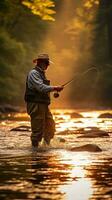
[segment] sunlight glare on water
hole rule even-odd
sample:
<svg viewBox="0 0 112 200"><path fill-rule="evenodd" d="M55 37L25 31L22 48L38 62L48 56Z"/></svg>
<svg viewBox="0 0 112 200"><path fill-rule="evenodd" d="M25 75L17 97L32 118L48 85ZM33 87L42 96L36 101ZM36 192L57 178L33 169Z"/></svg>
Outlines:
<svg viewBox="0 0 112 200"><path fill-rule="evenodd" d="M64 161L61 162L64 162L65 160L66 164L71 164L71 167L69 171L70 174L69 175L72 179L72 180L71 184L66 185L62 186L60 186L60 190L65 194L64 197L65 200L75 200L73 199L80 200L85 200L89 199L93 192L92 185L92 184L91 180L85 177L87 175L87 171L84 168L84 166L90 165L92 161L91 160L90 156L87 152L87 154L75 153L77 154L71 154L67 152L62 152L61 155Z"/></svg>
<svg viewBox="0 0 112 200"><path fill-rule="evenodd" d="M65 193L64 199L67 200L75 200L73 199L80 200L85 200L89 199L93 192L92 191L92 186L91 181L83 178L84 179L82 179L75 181L72 182L71 185L69 185L61 186L61 191Z"/></svg>
<svg viewBox="0 0 112 200"><path fill-rule="evenodd" d="M30 121L28 115L25 113L20 113L13 115L8 115L8 117L0 121L0 168L1 176L0 195L0 199L12 200L19 199L61 200L95 200L99 199L104 200L111 200L111 174L112 170L111 160L112 150L111 146L112 142L112 119L108 118L102 119L97 117L105 111L79 112L83 116L80 118L74 118L72 114L76 112L75 110L54 110L53 114L56 124L56 131L55 136L49 147L45 147L42 143L36 153L32 152L30 138L31 130L21 131L11 131L11 129L20 126L30 126ZM87 152L83 151L79 152L71 151L71 149L86 144L96 144L103 150L100 152ZM109 137L99 137L79 138L84 135L86 131L92 134L91 137L97 131L101 132L101 130L109 132ZM91 127L93 131L89 132Z"/></svg>

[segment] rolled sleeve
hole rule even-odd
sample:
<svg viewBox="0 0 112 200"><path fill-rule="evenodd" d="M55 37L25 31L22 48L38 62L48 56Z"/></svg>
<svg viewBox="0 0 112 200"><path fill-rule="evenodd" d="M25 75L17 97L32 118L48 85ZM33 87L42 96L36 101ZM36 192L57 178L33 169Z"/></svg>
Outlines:
<svg viewBox="0 0 112 200"><path fill-rule="evenodd" d="M44 84L42 79L38 71L34 70L30 71L30 72L28 76L28 87L31 89L35 89L39 91L39 92L46 93L53 91L53 86L51 86Z"/></svg>

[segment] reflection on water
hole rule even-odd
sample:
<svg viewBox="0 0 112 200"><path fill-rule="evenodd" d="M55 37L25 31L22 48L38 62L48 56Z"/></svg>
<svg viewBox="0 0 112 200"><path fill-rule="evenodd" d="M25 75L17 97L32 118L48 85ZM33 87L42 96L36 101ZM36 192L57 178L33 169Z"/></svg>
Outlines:
<svg viewBox="0 0 112 200"><path fill-rule="evenodd" d="M111 158L112 150L111 146L112 138L111 134L112 130L112 119L97 119L98 112L86 113L82 113L85 118L77 119L71 119L70 114L71 111L66 111L66 115L63 111L55 111L54 116L56 123L56 128L57 130L55 138L52 142L52 147L46 147L40 146L38 152L32 152L30 146L30 132L11 132L10 129L19 125L29 125L29 121L21 121L17 119L11 120L13 121L7 120L1 121L0 140L0 199L4 200L5 199L21 199L54 200L101 200L105 199L112 200L112 156ZM98 138L78 138L76 134L71 132L80 128L87 128L88 126L91 127L91 126L100 128L100 129L109 131L110 137ZM101 147L103 151L99 153L81 152L70 152L70 147L82 145L82 144L92 143L97 144ZM66 135L61 134L61 138L65 138L67 140L63 143L58 140L60 136L58 131L64 131L67 129L71 131Z"/></svg>
<svg viewBox="0 0 112 200"><path fill-rule="evenodd" d="M67 159L67 157L69 158L68 162L70 165L71 166L69 172L70 173L69 176L70 176L72 180L69 184L60 186L60 190L65 193L64 198L65 199L69 199L71 200L76 199L80 200L82 199L84 200L89 199L89 198L92 194L93 193L92 184L90 180L91 179L86 178L86 169L85 171L84 166L90 165L91 161L91 159L89 159L88 155L85 155L80 153L71 155L70 153L68 154L66 153L65 155L64 153L62 157ZM67 160L64 161L67 162Z"/></svg>
<svg viewBox="0 0 112 200"><path fill-rule="evenodd" d="M92 188L91 181L83 178L84 179L81 179L77 181L73 181L71 184L72 185L68 185L63 187L62 190L66 195L65 194L65 199L75 200L73 199L83 200L81 199L85 200L89 199L92 194Z"/></svg>

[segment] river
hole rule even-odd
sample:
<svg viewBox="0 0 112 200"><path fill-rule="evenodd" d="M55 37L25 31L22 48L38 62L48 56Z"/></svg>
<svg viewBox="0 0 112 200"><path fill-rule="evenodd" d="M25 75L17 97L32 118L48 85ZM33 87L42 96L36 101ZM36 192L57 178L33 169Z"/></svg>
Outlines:
<svg viewBox="0 0 112 200"><path fill-rule="evenodd" d="M77 111L73 110L52 110L54 118L56 122L56 134L49 147L45 147L42 143L36 153L32 151L30 143L30 131L11 131L12 128L20 126L30 126L30 121L28 117L25 113L20 113L12 115L10 114L2 119L0 122L0 199L4 200L30 199L45 200L111 200L112 198L112 118L98 118L99 115L108 111L79 111L83 118L74 118L72 114ZM96 128L109 132L109 137L79 138L81 130L87 130L92 127L93 133ZM85 144L97 144L102 150L102 152L76 152L70 151L70 148L79 146ZM112 113L110 109L109 113Z"/></svg>

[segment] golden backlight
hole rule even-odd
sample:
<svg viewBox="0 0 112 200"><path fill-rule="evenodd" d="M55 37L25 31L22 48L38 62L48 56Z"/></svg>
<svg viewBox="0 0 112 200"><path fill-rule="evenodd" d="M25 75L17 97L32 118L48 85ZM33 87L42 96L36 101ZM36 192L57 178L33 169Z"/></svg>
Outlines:
<svg viewBox="0 0 112 200"><path fill-rule="evenodd" d="M71 166L71 168L66 169L70 176L72 180L71 183L66 185L66 183L64 186L60 186L59 190L66 195L64 195L64 200L84 200L88 200L92 194L93 192L93 190L91 180L86 177L87 176L87 172L84 168L87 166L91 165L91 161L92 162L89 154L78 153L72 154L64 151L63 153L62 151L60 155L63 159L62 163L64 164L64 161L67 167L67 164Z"/></svg>

